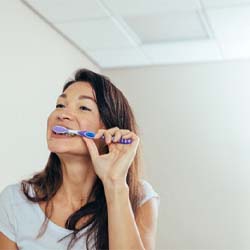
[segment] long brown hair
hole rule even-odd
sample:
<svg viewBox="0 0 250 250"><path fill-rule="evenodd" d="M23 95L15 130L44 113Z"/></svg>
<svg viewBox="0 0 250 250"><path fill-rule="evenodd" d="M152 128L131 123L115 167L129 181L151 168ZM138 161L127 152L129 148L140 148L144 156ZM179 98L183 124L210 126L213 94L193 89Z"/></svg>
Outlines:
<svg viewBox="0 0 250 250"><path fill-rule="evenodd" d="M75 72L73 79L65 83L63 88L63 92L72 84L79 81L88 82L92 87L95 93L98 108L102 121L107 129L113 127L117 127L121 129L128 129L139 135L138 127L132 110L127 100L121 91L116 87L112 83L107 77L96 73L86 69L80 69ZM91 192L90 196L95 197L94 201L87 200L87 203L71 215L70 215L65 224L65 228L74 231L62 239L71 235L71 239L67 249L71 249L77 240L81 239L81 230L89 226L88 230L83 234L87 236L86 245L87 249L109 249L107 207L103 185L101 180L97 177L96 181ZM48 222L52 212L49 213L49 202L54 196L62 184L63 178L60 160L56 153L51 152L46 165L43 170L35 174L32 178L22 181L22 190L29 201L38 202L45 202L45 219L41 227L37 237L41 237L44 233L47 227ZM141 186L139 181L142 174L141 146L139 145L134 159L128 171L126 180L129 187L129 196L133 213L136 215L137 206L142 194ZM82 225L77 228L77 222L84 218L90 218ZM90 240L93 236L94 241L94 245L90 246ZM30 186L35 191L33 195L30 195ZM108 153L108 146L105 146L105 152Z"/></svg>

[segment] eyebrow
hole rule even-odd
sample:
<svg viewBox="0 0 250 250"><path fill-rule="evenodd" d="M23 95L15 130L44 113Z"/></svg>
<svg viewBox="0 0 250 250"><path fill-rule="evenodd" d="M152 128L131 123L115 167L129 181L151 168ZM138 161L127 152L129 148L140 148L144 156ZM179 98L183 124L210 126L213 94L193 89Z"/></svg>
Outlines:
<svg viewBox="0 0 250 250"><path fill-rule="evenodd" d="M89 99L95 102L96 104L96 101L93 97L85 95L81 95L77 98L80 100L85 99ZM67 95L64 93L58 96L60 97L57 98L67 98Z"/></svg>

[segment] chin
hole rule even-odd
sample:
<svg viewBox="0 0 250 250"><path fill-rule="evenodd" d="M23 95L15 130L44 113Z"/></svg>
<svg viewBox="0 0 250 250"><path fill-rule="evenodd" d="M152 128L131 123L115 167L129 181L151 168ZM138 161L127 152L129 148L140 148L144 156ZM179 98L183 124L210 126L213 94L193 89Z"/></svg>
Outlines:
<svg viewBox="0 0 250 250"><path fill-rule="evenodd" d="M67 158L71 157L69 158L79 157L77 158L81 157L80 158L88 156L89 158L89 154L87 153L84 154L84 153L79 154L81 153L69 152L51 152L55 154L60 158L67 157Z"/></svg>
<svg viewBox="0 0 250 250"><path fill-rule="evenodd" d="M80 148L73 148L68 146L70 145L58 145L58 144L56 145L48 144L48 150L54 153L63 154L81 155L83 155L89 154L89 153L87 148L80 147L82 148L78 149Z"/></svg>

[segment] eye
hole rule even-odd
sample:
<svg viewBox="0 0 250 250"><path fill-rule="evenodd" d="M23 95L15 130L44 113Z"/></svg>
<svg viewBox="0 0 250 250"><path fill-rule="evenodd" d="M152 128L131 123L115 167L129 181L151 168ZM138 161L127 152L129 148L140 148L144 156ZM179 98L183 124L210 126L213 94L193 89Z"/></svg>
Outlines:
<svg viewBox="0 0 250 250"><path fill-rule="evenodd" d="M84 108L81 110L86 110L91 111L91 109L90 109L85 106L80 106L80 108Z"/></svg>
<svg viewBox="0 0 250 250"><path fill-rule="evenodd" d="M62 107L60 106L65 106L62 104L58 104L57 103L56 108Z"/></svg>
<svg viewBox="0 0 250 250"><path fill-rule="evenodd" d="M86 110L91 111L91 109L90 109L85 106L80 106L81 111L82 110ZM62 104L58 104L57 103L56 108L60 108L59 107L61 108L63 106L64 108L64 105Z"/></svg>

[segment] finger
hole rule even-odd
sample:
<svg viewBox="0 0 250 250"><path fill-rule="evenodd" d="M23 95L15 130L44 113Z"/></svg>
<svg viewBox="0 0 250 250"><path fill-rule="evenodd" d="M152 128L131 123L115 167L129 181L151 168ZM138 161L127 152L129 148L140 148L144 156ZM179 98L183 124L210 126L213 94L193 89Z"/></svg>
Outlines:
<svg viewBox="0 0 250 250"><path fill-rule="evenodd" d="M121 131L116 131L114 137L113 142L115 142L119 141L122 136L122 135Z"/></svg>
<svg viewBox="0 0 250 250"><path fill-rule="evenodd" d="M136 149L138 147L140 140L140 138L134 133L132 133L132 138L131 136L132 142L131 144L134 149Z"/></svg>
<svg viewBox="0 0 250 250"><path fill-rule="evenodd" d="M131 147L136 149L140 141L140 139L134 132L130 132L130 133L122 137L125 139L131 139L132 141L132 143L128 145L131 145Z"/></svg>
<svg viewBox="0 0 250 250"><path fill-rule="evenodd" d="M113 142L118 142L121 138L122 137L125 135L126 135L131 131L126 129L125 129L121 129L117 131L116 130L114 137Z"/></svg>
<svg viewBox="0 0 250 250"><path fill-rule="evenodd" d="M111 135L115 134L115 132L120 130L119 127L115 127L111 128L107 130Z"/></svg>
<svg viewBox="0 0 250 250"><path fill-rule="evenodd" d="M99 129L96 134L94 138L97 139L101 138L101 137L104 133L105 129Z"/></svg>
<svg viewBox="0 0 250 250"><path fill-rule="evenodd" d="M100 137L104 136L106 144L110 144L112 141L115 142L119 141L122 136L127 134L131 131L127 129L120 129L117 127L115 127L107 130L103 129L99 129L96 134L94 138L97 139L102 138ZM117 131L119 131L117 135L116 136ZM112 138L114 134L114 139L112 139Z"/></svg>
<svg viewBox="0 0 250 250"><path fill-rule="evenodd" d="M106 130L105 132L104 130L104 136L106 144L110 144L112 139L112 137L110 133Z"/></svg>
<svg viewBox="0 0 250 250"><path fill-rule="evenodd" d="M121 138L122 137L130 132L130 130L123 129L120 129L116 130L116 131L112 137L113 137L112 141L114 142L118 142ZM109 132L111 131L109 130L108 130ZM114 131L113 129L112 131ZM112 136L112 133L111 134Z"/></svg>
<svg viewBox="0 0 250 250"><path fill-rule="evenodd" d="M121 129L120 131L122 134L122 136L127 134L131 132L130 130L125 129Z"/></svg>
<svg viewBox="0 0 250 250"><path fill-rule="evenodd" d="M122 136L123 139L127 139L132 137L133 136L133 132L130 132Z"/></svg>
<svg viewBox="0 0 250 250"><path fill-rule="evenodd" d="M113 127L115 128L111 128L107 130L107 132L109 135L108 134L107 144L111 144L109 143L114 142L114 138L113 138L117 131L119 131L119 128L117 127Z"/></svg>
<svg viewBox="0 0 250 250"><path fill-rule="evenodd" d="M97 139L101 138L105 131L108 131L111 135L116 134L114 133L120 129L117 127L115 127L107 130L103 129L99 129L96 134L94 138Z"/></svg>
<svg viewBox="0 0 250 250"><path fill-rule="evenodd" d="M82 137L86 144L92 160L96 158L98 155L99 157L99 153L96 145L92 139L89 139L85 137Z"/></svg>

